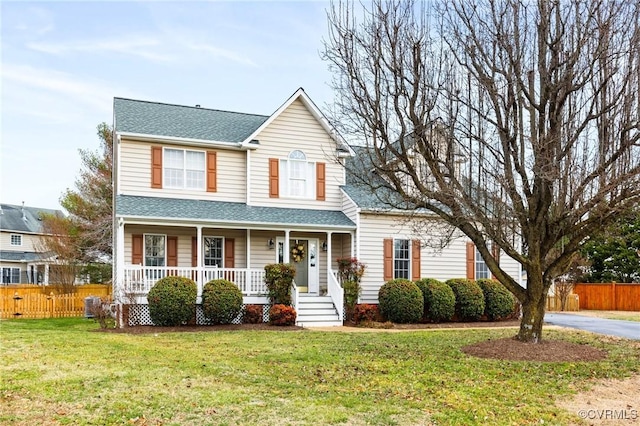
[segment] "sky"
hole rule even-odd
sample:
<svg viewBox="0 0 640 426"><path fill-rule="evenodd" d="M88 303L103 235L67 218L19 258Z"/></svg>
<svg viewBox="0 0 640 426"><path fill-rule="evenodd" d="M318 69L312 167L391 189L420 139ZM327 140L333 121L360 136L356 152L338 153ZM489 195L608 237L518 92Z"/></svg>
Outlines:
<svg viewBox="0 0 640 426"><path fill-rule="evenodd" d="M59 199L67 188L73 189L81 166L79 149L97 151L100 146L95 126L103 122L112 124L114 96L183 105L270 115L301 86L321 110L332 102L331 75L320 55L327 32L326 13L327 1L227 1L205 2L46 1L38 2L1 0L0 5L1 80L0 86L0 203L60 209Z"/></svg>

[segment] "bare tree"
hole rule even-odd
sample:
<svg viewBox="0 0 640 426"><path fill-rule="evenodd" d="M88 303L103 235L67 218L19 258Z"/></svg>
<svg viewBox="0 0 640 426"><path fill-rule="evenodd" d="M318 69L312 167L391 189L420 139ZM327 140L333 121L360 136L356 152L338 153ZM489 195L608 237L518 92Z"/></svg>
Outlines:
<svg viewBox="0 0 640 426"><path fill-rule="evenodd" d="M39 251L43 253L49 258L55 258L54 262L50 266L49 284L57 285L60 293L72 293L75 289L75 281L81 266L82 250L78 229L72 220L67 217L54 214L46 214L41 217L43 233L36 244Z"/></svg>
<svg viewBox="0 0 640 426"><path fill-rule="evenodd" d="M554 277L562 275L589 235L596 233L640 200L640 102L640 42L639 3L633 0L608 2L543 0L538 1L508 0L499 2L470 0L431 3L399 0L375 0L368 6L337 2L328 11L329 35L323 56L333 70L336 95L333 123L349 138L365 145L347 168L350 177L377 194L386 206L431 211L472 239L494 276L518 298L524 308L518 339L534 343L541 340L546 297ZM527 275L526 287L503 271L499 263L493 245L521 264Z"/></svg>

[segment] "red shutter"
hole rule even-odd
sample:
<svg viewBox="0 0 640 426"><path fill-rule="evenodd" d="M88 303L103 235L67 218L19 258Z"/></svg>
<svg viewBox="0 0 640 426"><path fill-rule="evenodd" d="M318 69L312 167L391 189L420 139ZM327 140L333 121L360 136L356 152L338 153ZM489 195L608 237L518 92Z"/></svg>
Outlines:
<svg viewBox="0 0 640 426"><path fill-rule="evenodd" d="M325 201L326 191L325 167L325 163L316 163L316 199L319 201Z"/></svg>
<svg viewBox="0 0 640 426"><path fill-rule="evenodd" d="M152 146L151 149L151 188L162 188L162 173L163 161L162 157L163 155L162 151L162 147Z"/></svg>
<svg viewBox="0 0 640 426"><path fill-rule="evenodd" d="M178 262L178 236L167 236L167 266L178 266L177 262Z"/></svg>
<svg viewBox="0 0 640 426"><path fill-rule="evenodd" d="M135 234L137 235L132 235L132 265L138 265L143 263L143 235L139 234Z"/></svg>
<svg viewBox="0 0 640 426"><path fill-rule="evenodd" d="M466 247L466 269L467 279L475 279L475 246L473 242L467 242Z"/></svg>
<svg viewBox="0 0 640 426"><path fill-rule="evenodd" d="M383 277L384 281L392 280L393 276L393 239L383 239L383 260L384 270Z"/></svg>
<svg viewBox="0 0 640 426"><path fill-rule="evenodd" d="M223 268L235 268L235 240L230 238L226 238L224 242L224 263ZM235 273L231 271L227 271L224 278L230 281L235 282Z"/></svg>
<svg viewBox="0 0 640 426"><path fill-rule="evenodd" d="M213 151L207 151L207 192L217 192L217 153Z"/></svg>
<svg viewBox="0 0 640 426"><path fill-rule="evenodd" d="M411 265L412 275L412 280L415 281L420 280L421 276L421 266L420 261L421 263L420 248L420 240L412 240L412 261Z"/></svg>
<svg viewBox="0 0 640 426"><path fill-rule="evenodd" d="M270 158L269 161L269 198L279 198L279 159Z"/></svg>
<svg viewBox="0 0 640 426"><path fill-rule="evenodd" d="M198 251L197 242L197 237L193 235L192 240L192 249L191 247L192 253L191 252L192 262L192 267L194 267L198 266L197 249Z"/></svg>

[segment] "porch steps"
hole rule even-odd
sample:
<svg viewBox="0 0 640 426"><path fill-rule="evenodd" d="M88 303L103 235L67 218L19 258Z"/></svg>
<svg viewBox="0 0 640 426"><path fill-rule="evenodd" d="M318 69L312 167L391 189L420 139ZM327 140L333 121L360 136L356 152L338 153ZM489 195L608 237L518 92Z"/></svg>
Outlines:
<svg viewBox="0 0 640 426"><path fill-rule="evenodd" d="M318 296L301 293L298 298L297 315L296 325L307 327L341 326L344 324L340 320L338 314L330 296Z"/></svg>

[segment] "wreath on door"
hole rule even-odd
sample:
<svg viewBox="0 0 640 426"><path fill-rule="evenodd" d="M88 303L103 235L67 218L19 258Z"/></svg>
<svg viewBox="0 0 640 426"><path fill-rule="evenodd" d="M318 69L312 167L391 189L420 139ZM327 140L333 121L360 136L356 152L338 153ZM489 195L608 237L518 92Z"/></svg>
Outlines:
<svg viewBox="0 0 640 426"><path fill-rule="evenodd" d="M295 244L291 250L291 257L293 261L297 263L303 260L305 255L304 246L303 244Z"/></svg>

